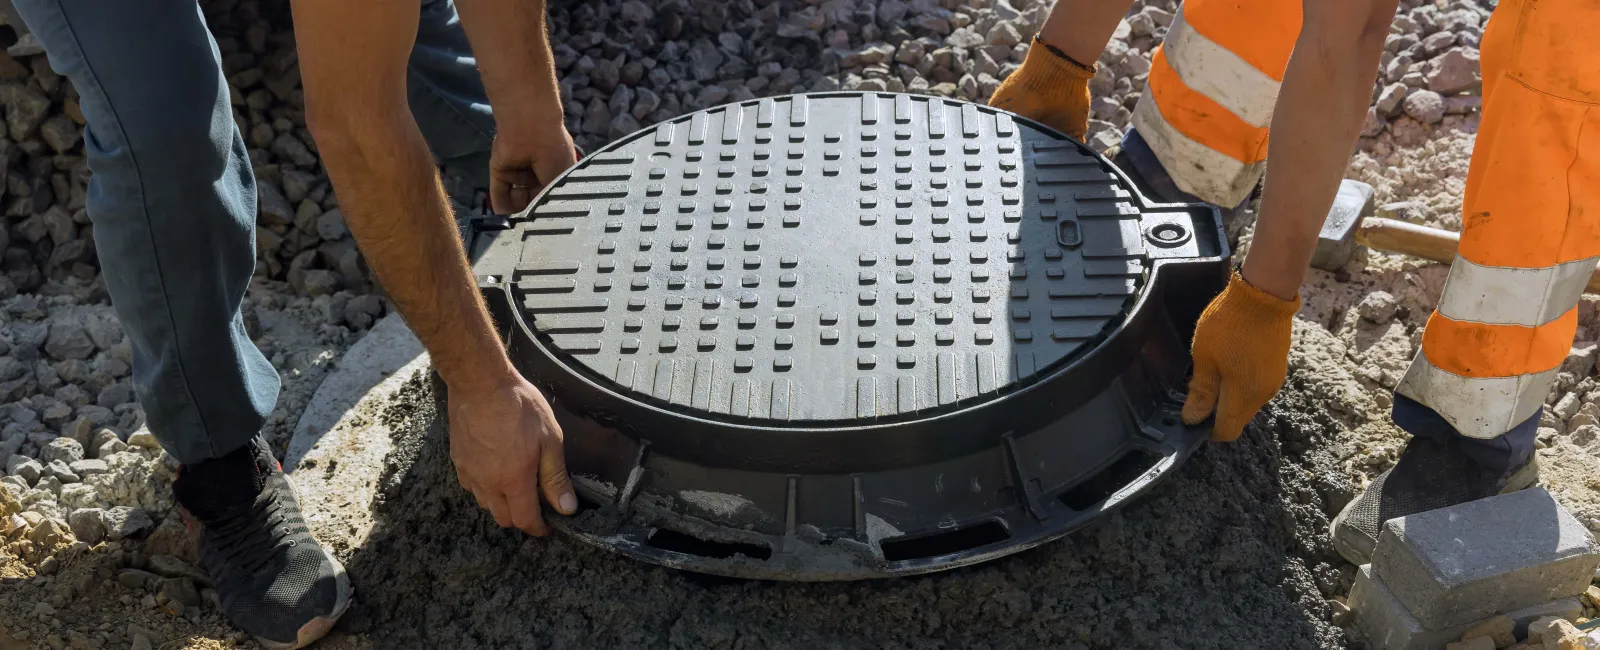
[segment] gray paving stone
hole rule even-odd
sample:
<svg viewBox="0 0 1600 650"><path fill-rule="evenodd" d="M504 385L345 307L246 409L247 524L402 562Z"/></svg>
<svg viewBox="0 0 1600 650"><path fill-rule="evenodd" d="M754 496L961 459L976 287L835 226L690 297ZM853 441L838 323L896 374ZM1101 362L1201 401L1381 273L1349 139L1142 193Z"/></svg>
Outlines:
<svg viewBox="0 0 1600 650"><path fill-rule="evenodd" d="M1374 650L1442 650L1449 643L1455 642L1468 630L1481 621L1477 620L1436 630L1427 630L1385 586L1374 578L1371 565L1362 565L1347 602L1353 612L1355 625ZM1506 613L1516 623L1515 634L1520 638L1525 637L1528 624L1542 617L1553 616L1574 619L1583 612L1583 606L1577 598L1563 598Z"/></svg>
<svg viewBox="0 0 1600 650"><path fill-rule="evenodd" d="M1380 536L1371 565L1373 574L1425 630L1445 629L1504 612L1581 594L1600 565L1600 550L1587 530L1544 489L1536 488L1387 521Z"/></svg>

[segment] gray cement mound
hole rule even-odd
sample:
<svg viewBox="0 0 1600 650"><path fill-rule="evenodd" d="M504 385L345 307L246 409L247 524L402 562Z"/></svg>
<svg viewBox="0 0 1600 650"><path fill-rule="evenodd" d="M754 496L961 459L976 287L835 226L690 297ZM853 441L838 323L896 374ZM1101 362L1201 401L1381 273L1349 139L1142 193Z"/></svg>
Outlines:
<svg viewBox="0 0 1600 650"><path fill-rule="evenodd" d="M1328 624L1328 599L1350 581L1325 535L1329 515L1349 493L1327 470L1329 458L1283 451L1319 448L1338 428L1316 412L1305 392L1289 386L1237 444L1208 445L1168 483L1108 521L1065 540L988 564L924 577L849 583L774 583L712 578L645 565L558 536L541 540L499 528L457 484L431 387L417 372L383 408L372 431L390 430L394 439L373 504L371 536L339 552L358 584L359 601L339 628L346 634L380 648L684 647L705 648L801 647L1166 648L1340 648L1350 645L1342 631Z"/></svg>

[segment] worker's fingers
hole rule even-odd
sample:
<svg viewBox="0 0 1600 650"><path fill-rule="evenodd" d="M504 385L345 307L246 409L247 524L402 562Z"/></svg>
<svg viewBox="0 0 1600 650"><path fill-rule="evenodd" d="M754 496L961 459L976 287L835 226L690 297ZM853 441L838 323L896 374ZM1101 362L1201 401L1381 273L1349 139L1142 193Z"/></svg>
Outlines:
<svg viewBox="0 0 1600 650"><path fill-rule="evenodd" d="M513 527L514 521L510 513L510 508L504 494L491 490L482 490L474 494L478 497L479 505L490 512L498 525L505 528Z"/></svg>
<svg viewBox="0 0 1600 650"><path fill-rule="evenodd" d="M513 185L510 191L510 205L505 214L519 213L529 205L540 186L536 185Z"/></svg>
<svg viewBox="0 0 1600 650"><path fill-rule="evenodd" d="M1241 434L1245 427L1270 397L1262 397L1249 389L1241 386L1238 382L1223 384L1210 440L1224 442L1236 440Z"/></svg>
<svg viewBox="0 0 1600 650"><path fill-rule="evenodd" d="M497 177L490 180L490 197L492 210L497 214L509 214L509 207L512 202L510 194L512 184Z"/></svg>
<svg viewBox="0 0 1600 650"><path fill-rule="evenodd" d="M1194 374L1190 382L1187 396L1181 414L1182 420L1189 425L1196 425L1208 418L1215 409L1221 378L1218 370L1213 364L1197 359Z"/></svg>
<svg viewBox="0 0 1600 650"><path fill-rule="evenodd" d="M577 501L565 463L563 449L557 443L541 450L540 465L540 483L545 499L564 515L574 514L577 509Z"/></svg>
<svg viewBox="0 0 1600 650"><path fill-rule="evenodd" d="M539 500L538 492L531 484L507 495L507 501L511 516L515 527L531 535L538 536L544 536L548 534L548 529L540 513L541 508Z"/></svg>
<svg viewBox="0 0 1600 650"><path fill-rule="evenodd" d="M504 168L491 170L490 188L491 206L496 214L515 214L524 209L531 200L540 183L532 169L515 169Z"/></svg>

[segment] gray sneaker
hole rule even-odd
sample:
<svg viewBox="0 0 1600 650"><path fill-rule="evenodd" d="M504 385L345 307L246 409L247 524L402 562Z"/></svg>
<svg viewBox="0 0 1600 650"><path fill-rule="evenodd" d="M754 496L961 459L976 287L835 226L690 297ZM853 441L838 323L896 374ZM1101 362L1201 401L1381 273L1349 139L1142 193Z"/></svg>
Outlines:
<svg viewBox="0 0 1600 650"><path fill-rule="evenodd" d="M225 616L236 626L255 637L261 645L271 650L288 650L306 647L327 633L348 608L353 591L344 567L312 537L300 511L292 484L263 441L258 438L246 447L221 458L181 467L173 492L189 517L201 525L200 553L202 565L213 581Z"/></svg>
<svg viewBox="0 0 1600 650"><path fill-rule="evenodd" d="M1497 474L1482 468L1470 460L1455 441L1439 442L1425 438L1412 437L1395 466L1380 474L1362 494L1345 506L1330 525L1330 533L1335 549L1348 561L1359 566L1370 562L1382 524L1387 520L1525 489L1536 484L1540 474L1534 456L1512 471Z"/></svg>

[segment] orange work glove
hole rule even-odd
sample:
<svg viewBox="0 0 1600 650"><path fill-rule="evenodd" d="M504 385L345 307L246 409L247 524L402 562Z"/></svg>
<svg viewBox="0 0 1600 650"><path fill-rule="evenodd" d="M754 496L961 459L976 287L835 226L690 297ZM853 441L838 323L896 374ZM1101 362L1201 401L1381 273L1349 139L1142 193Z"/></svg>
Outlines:
<svg viewBox="0 0 1600 650"><path fill-rule="evenodd" d="M1194 337L1192 351L1195 368L1181 416L1186 425L1199 424L1215 411L1216 415L1211 440L1234 441L1249 421L1280 389L1286 379L1292 317L1300 308L1300 297L1286 301L1256 288L1235 272L1223 293L1213 300L1200 316Z"/></svg>
<svg viewBox="0 0 1600 650"><path fill-rule="evenodd" d="M1060 131L1081 142L1086 136L1090 99L1088 84L1097 69L1077 62L1036 38L1022 65L1009 76L994 93L989 102L991 106L1012 112L1045 124Z"/></svg>

